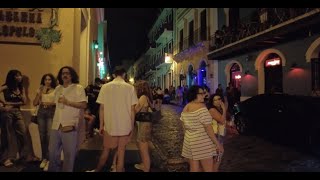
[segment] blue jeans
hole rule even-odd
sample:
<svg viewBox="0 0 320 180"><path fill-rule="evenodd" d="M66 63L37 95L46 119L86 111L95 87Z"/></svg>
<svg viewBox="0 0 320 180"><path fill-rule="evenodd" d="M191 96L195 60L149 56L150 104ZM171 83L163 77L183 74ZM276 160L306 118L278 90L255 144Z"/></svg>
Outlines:
<svg viewBox="0 0 320 180"><path fill-rule="evenodd" d="M75 129L75 131L67 132L63 132L60 130L51 130L49 145L49 160L50 162L48 171L53 172L60 172L61 170L61 159L60 161L61 152L63 149L64 157L62 171L65 172L72 172L74 167L74 163L77 151L78 133Z"/></svg>
<svg viewBox="0 0 320 180"><path fill-rule="evenodd" d="M5 146L5 151L3 154L3 159L16 159L16 156L18 152L21 158L22 157L27 157L27 156L32 154L31 145L31 139L27 130L26 125L21 112L19 109L12 109L11 111L7 112L2 112L1 115L1 121L3 121L3 125L2 126L6 129L3 129L5 134L2 135L6 136L7 143L7 149Z"/></svg>
<svg viewBox="0 0 320 180"><path fill-rule="evenodd" d="M55 111L55 107L54 106L50 106L46 108L45 108L42 106L40 106L38 111L37 118L39 131L41 143L42 155L42 159L49 159L49 154L48 149L50 136L50 132L52 125L53 116Z"/></svg>

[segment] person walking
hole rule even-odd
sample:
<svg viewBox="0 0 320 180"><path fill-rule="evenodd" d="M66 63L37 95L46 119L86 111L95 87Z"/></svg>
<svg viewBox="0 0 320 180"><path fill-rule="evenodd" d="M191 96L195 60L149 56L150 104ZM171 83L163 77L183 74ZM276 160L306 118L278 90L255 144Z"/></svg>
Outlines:
<svg viewBox="0 0 320 180"><path fill-rule="evenodd" d="M102 170L109 156L110 152L117 152L116 172L123 172L124 170L125 149L127 144L131 138L133 131L134 127L135 113L135 106L138 102L137 95L134 86L126 82L125 81L125 69L121 66L117 66L114 70L115 79L108 83L103 85L98 96L97 103L101 104L100 105L100 127L99 132L103 137L103 150L100 157L99 161L95 169L88 172L98 172Z"/></svg>

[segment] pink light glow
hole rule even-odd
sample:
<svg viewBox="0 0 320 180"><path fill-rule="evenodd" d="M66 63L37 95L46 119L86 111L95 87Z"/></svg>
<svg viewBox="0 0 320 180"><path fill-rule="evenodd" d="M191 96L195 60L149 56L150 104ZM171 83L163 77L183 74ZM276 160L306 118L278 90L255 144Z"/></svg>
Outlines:
<svg viewBox="0 0 320 180"><path fill-rule="evenodd" d="M296 78L303 77L307 74L304 73L306 73L304 69L302 68L292 68L288 73L288 77L291 78Z"/></svg>

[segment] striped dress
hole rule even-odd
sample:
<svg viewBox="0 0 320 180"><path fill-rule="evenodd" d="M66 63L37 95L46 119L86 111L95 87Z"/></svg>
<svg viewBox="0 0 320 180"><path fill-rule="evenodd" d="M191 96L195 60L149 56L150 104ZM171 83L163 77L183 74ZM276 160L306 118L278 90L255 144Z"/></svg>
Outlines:
<svg viewBox="0 0 320 180"><path fill-rule="evenodd" d="M182 156L189 159L196 160L200 160L210 158L217 155L216 150L216 146L210 138L205 130L204 125L211 125L212 121L212 118L207 108L204 107L192 112L182 112L180 120L182 120L185 128L185 132L182 152Z"/></svg>

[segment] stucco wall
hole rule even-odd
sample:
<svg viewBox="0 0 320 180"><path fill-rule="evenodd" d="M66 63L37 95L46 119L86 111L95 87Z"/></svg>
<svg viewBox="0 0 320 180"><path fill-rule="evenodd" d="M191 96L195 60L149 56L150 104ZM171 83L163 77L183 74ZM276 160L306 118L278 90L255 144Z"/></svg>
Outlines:
<svg viewBox="0 0 320 180"><path fill-rule="evenodd" d="M42 75L46 73L51 73L56 76L60 68L65 65L72 66L79 72L80 50L80 13L80 8L59 8L59 20L57 29L61 30L61 41L58 43L53 43L52 48L48 50L43 49L41 46L29 45L22 45L0 44L0 52L1 56L0 69L0 83L4 84L7 72L12 69L17 69L21 71L24 76L26 76L26 89L28 93L29 101L28 105L24 108L32 107L31 103L35 96L36 90L39 86ZM87 48L88 44L81 46ZM96 26L91 26L95 31ZM80 74L80 80L84 77Z"/></svg>
<svg viewBox="0 0 320 180"><path fill-rule="evenodd" d="M303 39L299 39L283 44L272 47L270 48L280 51L284 56L286 62L283 68L283 89L284 93L290 94L303 95L309 95L311 91L311 64L307 62L305 55L307 51L310 46L320 35L314 35ZM237 61L243 66L242 79L242 96L252 96L258 94L258 72L256 69L255 64L257 57L266 49L258 51L247 54L235 57L225 60L219 62L219 83L223 84L224 89L227 85L227 78L225 72L225 68L228 63L233 60ZM292 70L291 67L292 63L296 63L300 68ZM247 77L244 73L247 69L249 73Z"/></svg>

